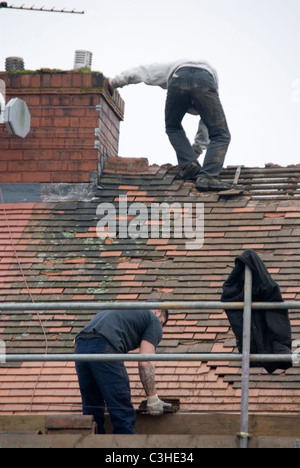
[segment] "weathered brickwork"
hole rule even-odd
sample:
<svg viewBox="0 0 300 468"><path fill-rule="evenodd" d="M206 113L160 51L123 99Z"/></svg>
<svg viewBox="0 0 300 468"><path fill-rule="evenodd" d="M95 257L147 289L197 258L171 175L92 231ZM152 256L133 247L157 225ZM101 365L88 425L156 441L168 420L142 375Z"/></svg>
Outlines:
<svg viewBox="0 0 300 468"><path fill-rule="evenodd" d="M0 129L0 183L58 183L62 182L75 183L89 182L91 173L100 173L102 158L106 156L117 156L118 152L120 122L123 118L124 104L117 91L113 97L108 93L104 76L100 73L88 72L59 72L48 70L36 71L38 72L12 73L0 73L0 79L4 80L7 88L6 93L7 101L11 98L18 97L26 102L31 114L31 130L29 134L24 140L14 136L10 136L3 125Z"/></svg>

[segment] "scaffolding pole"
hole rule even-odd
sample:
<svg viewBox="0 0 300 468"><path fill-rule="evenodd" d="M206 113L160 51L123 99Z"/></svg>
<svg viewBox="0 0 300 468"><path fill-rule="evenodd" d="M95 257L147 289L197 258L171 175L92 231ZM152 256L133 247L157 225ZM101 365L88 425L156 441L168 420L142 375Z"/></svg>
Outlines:
<svg viewBox="0 0 300 468"><path fill-rule="evenodd" d="M94 354L90 355L68 354L10 354L0 355L0 363L39 362L114 362L167 361L208 362L212 361L223 362L242 362L242 389L241 408L240 441L240 448L248 448L249 434L249 400L250 362L298 362L299 355L291 354L277 355L271 354L250 354L251 342L251 320L252 310L300 310L300 302L264 303L252 303L252 271L246 266L245 271L244 302L238 303L208 302L133 302L110 303L96 302L62 302L40 303L1 303L0 311L25 311L57 311L82 310L91 311L112 310L142 310L146 309L161 310L167 309L178 313L183 310L188 310L191 314L196 313L200 310L234 310L243 312L243 354L210 353L204 354L156 354L152 355L130 354Z"/></svg>
<svg viewBox="0 0 300 468"><path fill-rule="evenodd" d="M252 311L251 307L252 299L252 273L249 267L246 264L245 271L244 298L243 330L243 344L242 367L242 386L241 409L241 421L239 438L240 436L240 448L244 449L248 448L249 432L248 434L249 424L249 392L250 370L250 356L251 334L251 319Z"/></svg>
<svg viewBox="0 0 300 468"><path fill-rule="evenodd" d="M203 354L183 354L156 354L152 355L140 354L14 354L0 355L0 362L14 363L31 362L144 362L148 361L157 362L169 362L167 361L178 362L182 361L191 362L241 362L243 358L242 354L211 353ZM280 355L256 354L250 356L250 362L292 362L296 357L290 354Z"/></svg>
<svg viewBox="0 0 300 468"><path fill-rule="evenodd" d="M129 310L168 309L179 313L183 310L187 310L192 314L204 309L211 310L239 310L243 311L244 307L244 302L230 302L226 303L222 302L210 302L206 301L198 302L146 302L111 302L107 303L103 302L56 302L14 303L4 303L0 304L0 311L6 312L13 311L53 311L88 310L92 311L111 310ZM252 303L251 310L300 310L300 302L283 302L281 303Z"/></svg>

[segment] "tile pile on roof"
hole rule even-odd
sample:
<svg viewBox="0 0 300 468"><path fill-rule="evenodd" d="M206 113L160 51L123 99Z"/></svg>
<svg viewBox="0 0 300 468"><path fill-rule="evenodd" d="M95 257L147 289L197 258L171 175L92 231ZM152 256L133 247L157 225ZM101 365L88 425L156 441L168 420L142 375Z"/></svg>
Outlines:
<svg viewBox="0 0 300 468"><path fill-rule="evenodd" d="M246 188L243 195L231 198L220 197L215 193L198 193L193 184L178 179L178 169L171 166L149 166L146 160L124 160L119 165L118 158L112 158L107 165L102 184L91 202L40 203L0 205L0 302L52 301L143 301L152 298L180 301L220 301L222 286L232 270L235 258L248 248L256 250L279 285L285 300L300 300L300 231L299 168L242 168L239 182ZM128 203L142 203L149 207L155 203L203 203L205 215L204 246L196 250L187 250L185 238L166 238L114 238L100 239L97 234L99 219L97 209L100 203L111 203L117 212L121 195L127 196ZM2 364L0 368L0 413L81 412L81 403L74 363L28 364ZM241 381L240 364L232 362L185 363L164 362L157 364L157 383L160 397L180 398L182 411L240 412ZM48 353L73 353L73 338L95 313L91 310L63 311L17 312L6 313L0 309L0 338L5 341L8 353L45 353L45 334ZM223 310L172 311L158 351L163 353L212 352L236 353L235 338ZM299 369L295 367L285 372L278 371L271 377L262 369L251 369L250 412L299 412L300 384ZM136 364L131 363L127 365L130 376L134 406L138 406L144 396ZM300 311L290 311L294 340L300 339ZM232 182L237 168L223 170L222 177ZM129 213L127 221L133 220Z"/></svg>

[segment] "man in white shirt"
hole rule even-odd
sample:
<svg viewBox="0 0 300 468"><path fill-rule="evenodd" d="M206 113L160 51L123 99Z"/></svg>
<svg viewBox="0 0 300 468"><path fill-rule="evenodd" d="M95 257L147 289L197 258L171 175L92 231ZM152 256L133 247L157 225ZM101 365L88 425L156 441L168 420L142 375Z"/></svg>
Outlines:
<svg viewBox="0 0 300 468"><path fill-rule="evenodd" d="M216 71L208 62L183 59L175 62L142 66L125 71L114 78L109 78L109 84L112 89L119 88L132 84L144 83L153 86L158 86L168 90L165 115L166 123L166 132L176 153L179 165L182 171L181 176L186 180L196 181L196 186L199 191L221 191L231 189L230 185L219 180L219 176L223 166L231 138L223 108L218 94L218 76ZM201 117L198 130L193 147L188 139L182 126L182 121L187 112ZM198 157L206 148L207 150L202 168L198 161Z"/></svg>

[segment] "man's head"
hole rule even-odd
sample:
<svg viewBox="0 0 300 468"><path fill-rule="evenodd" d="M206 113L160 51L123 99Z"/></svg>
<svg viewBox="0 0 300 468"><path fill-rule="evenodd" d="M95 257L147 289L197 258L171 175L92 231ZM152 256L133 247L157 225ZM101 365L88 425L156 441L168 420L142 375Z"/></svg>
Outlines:
<svg viewBox="0 0 300 468"><path fill-rule="evenodd" d="M165 310L152 310L159 319L163 327L167 324L169 314L167 309L163 309Z"/></svg>
<svg viewBox="0 0 300 468"><path fill-rule="evenodd" d="M167 324L169 313L167 309L159 310L161 309L152 309L155 314L159 319L163 327L164 326ZM148 302L155 303L163 303L164 301L159 300L155 299L149 299Z"/></svg>

